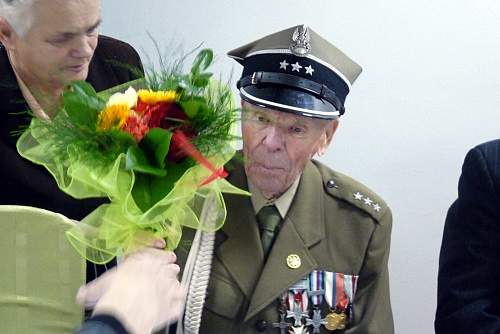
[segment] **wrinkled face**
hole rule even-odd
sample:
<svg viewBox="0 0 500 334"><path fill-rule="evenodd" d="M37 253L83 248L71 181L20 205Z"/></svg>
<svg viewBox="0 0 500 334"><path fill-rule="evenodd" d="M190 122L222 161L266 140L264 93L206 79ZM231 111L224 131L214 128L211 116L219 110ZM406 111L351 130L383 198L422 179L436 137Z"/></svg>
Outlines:
<svg viewBox="0 0 500 334"><path fill-rule="evenodd" d="M261 192L266 198L270 199L278 197L286 191L301 174L306 164L316 153L323 154L329 144L338 124L338 120L332 121L316 119L259 107L243 101L242 124L243 148L245 159L245 171L250 180Z"/></svg>
<svg viewBox="0 0 500 334"><path fill-rule="evenodd" d="M17 72L28 85L34 85L45 88L62 87L73 80L83 80L87 77L89 64L97 45L98 29L100 22L100 0L44 0L35 2L32 9L34 16L33 24L25 36L21 37L13 32L8 40L2 42L9 51L11 61Z"/></svg>

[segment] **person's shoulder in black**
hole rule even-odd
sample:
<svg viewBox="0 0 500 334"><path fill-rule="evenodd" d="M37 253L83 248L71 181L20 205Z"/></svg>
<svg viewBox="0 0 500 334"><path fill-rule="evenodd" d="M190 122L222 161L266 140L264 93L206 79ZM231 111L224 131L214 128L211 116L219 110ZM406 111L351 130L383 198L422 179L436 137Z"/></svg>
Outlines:
<svg viewBox="0 0 500 334"><path fill-rule="evenodd" d="M500 166L500 140L495 140L477 146L468 152L463 165L458 190L458 198L449 209L445 224L439 263L438 290L438 301L435 324L436 334L485 333L500 333Z"/></svg>
<svg viewBox="0 0 500 334"><path fill-rule="evenodd" d="M89 74L86 80L92 84L96 91L101 91L112 87L144 76L143 66L139 54L130 44L104 35L99 35L98 44L91 62L89 69Z"/></svg>

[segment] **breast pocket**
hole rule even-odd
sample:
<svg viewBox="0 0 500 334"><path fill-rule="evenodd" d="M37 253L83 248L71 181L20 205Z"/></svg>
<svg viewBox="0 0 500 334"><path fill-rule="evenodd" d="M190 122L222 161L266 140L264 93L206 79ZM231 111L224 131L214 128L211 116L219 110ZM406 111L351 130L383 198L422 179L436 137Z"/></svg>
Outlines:
<svg viewBox="0 0 500 334"><path fill-rule="evenodd" d="M221 333L225 331L230 333L233 328L240 322L239 315L242 310L242 306L244 302L244 296L240 289L228 278L212 271L208 287L201 324L200 333Z"/></svg>

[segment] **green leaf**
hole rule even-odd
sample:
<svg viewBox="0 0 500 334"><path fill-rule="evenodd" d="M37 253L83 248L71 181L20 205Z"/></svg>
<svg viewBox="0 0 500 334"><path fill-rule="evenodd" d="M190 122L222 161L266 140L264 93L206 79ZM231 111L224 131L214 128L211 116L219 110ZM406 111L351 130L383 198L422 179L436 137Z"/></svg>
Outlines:
<svg viewBox="0 0 500 334"><path fill-rule="evenodd" d="M192 85L195 87L200 88L206 87L208 85L213 74L211 73L200 73L202 74L193 75Z"/></svg>
<svg viewBox="0 0 500 334"><path fill-rule="evenodd" d="M187 169L193 165L192 161L187 159L182 162L174 164L168 164L168 174L162 177L143 174L137 174L132 191L132 195L136 203L144 213L166 196L173 188L178 179L184 174Z"/></svg>
<svg viewBox="0 0 500 334"><path fill-rule="evenodd" d="M71 84L70 88L63 93L63 101L64 107L68 115L73 122L78 125L93 127L97 121L98 113L104 108L105 103L97 94L92 86L88 83L84 81L76 81Z"/></svg>
<svg viewBox="0 0 500 334"><path fill-rule="evenodd" d="M201 72L205 70L212 64L213 60L213 51L210 49L202 49L198 54L193 62L192 69L191 67L191 72L193 75Z"/></svg>
<svg viewBox="0 0 500 334"><path fill-rule="evenodd" d="M151 128L147 133L141 141L139 145L142 150L143 150L149 159L148 160L152 162L155 167L164 168L165 166L165 161L167 154L169 150L172 134L170 131L160 128Z"/></svg>
<svg viewBox="0 0 500 334"><path fill-rule="evenodd" d="M188 117L188 118L193 119L198 113L206 104L205 98L201 97L192 97L186 100L178 102L184 112Z"/></svg>
<svg viewBox="0 0 500 334"><path fill-rule="evenodd" d="M126 166L125 166L127 170L133 170L139 173L141 173L158 176L165 176L167 173L165 169L152 166L148 159L146 155L138 146L132 146L128 148L126 155Z"/></svg>
<svg viewBox="0 0 500 334"><path fill-rule="evenodd" d="M129 133L119 129L113 129L107 132L112 139L117 143L121 143L119 144L124 145L132 146L136 144L136 142L133 136Z"/></svg>
<svg viewBox="0 0 500 334"><path fill-rule="evenodd" d="M153 183L155 178L145 174L136 174L135 181L132 190L132 196L134 200L140 209L145 212L154 205L152 198L151 188L151 184Z"/></svg>

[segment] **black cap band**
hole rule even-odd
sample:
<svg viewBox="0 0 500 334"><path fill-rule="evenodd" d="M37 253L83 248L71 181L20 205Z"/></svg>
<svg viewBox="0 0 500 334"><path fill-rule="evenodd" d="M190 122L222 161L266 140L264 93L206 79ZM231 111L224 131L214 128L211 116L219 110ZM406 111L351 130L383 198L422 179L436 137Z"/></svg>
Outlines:
<svg viewBox="0 0 500 334"><path fill-rule="evenodd" d="M326 86L308 79L284 73L278 73L258 71L260 72L255 72L251 75L242 78L238 81L237 86L238 89L253 85L265 84L286 86L300 89L306 92L311 93L322 99L327 101L332 104L335 108L342 116L345 111L343 104L333 91Z"/></svg>

